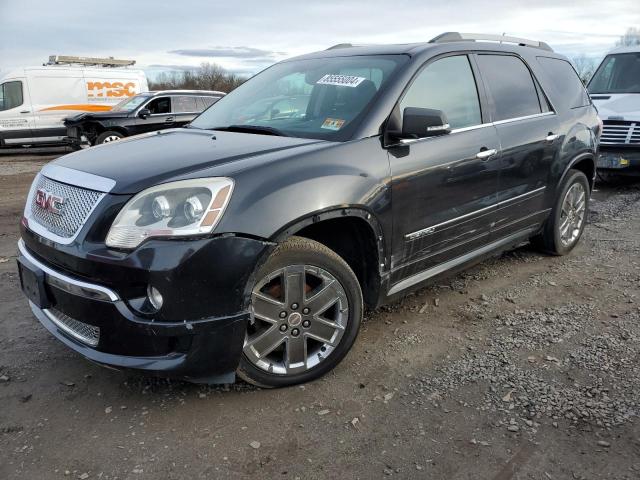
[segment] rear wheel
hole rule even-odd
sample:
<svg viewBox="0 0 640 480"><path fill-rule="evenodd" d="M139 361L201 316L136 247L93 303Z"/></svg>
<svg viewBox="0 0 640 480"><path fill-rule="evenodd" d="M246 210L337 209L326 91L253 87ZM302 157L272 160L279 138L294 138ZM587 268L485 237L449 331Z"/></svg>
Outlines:
<svg viewBox="0 0 640 480"><path fill-rule="evenodd" d="M96 138L95 145L98 145L111 142L120 140L125 136L119 132L115 131L105 131Z"/></svg>
<svg viewBox="0 0 640 480"><path fill-rule="evenodd" d="M590 187L586 176L583 172L576 170L570 170L563 184L555 205L542 233L532 241L546 252L556 255L564 255L570 252L577 244L584 230L586 222L590 192Z"/></svg>
<svg viewBox="0 0 640 480"><path fill-rule="evenodd" d="M238 376L253 384L264 387L281 387L309 381L320 377L335 367L345 356L355 341L362 318L363 300L358 280L348 264L334 252L320 243L302 237L293 237L278 247L260 270L252 294L253 318L248 326Z"/></svg>

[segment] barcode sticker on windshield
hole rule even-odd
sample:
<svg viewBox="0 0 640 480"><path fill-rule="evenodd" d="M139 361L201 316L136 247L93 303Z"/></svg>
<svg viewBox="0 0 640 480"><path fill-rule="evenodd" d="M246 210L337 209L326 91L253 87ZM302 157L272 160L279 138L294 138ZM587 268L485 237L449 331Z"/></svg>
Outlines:
<svg viewBox="0 0 640 480"><path fill-rule="evenodd" d="M315 83L319 85L330 85L352 87L356 87L363 81L367 78L354 76L336 74L327 74Z"/></svg>

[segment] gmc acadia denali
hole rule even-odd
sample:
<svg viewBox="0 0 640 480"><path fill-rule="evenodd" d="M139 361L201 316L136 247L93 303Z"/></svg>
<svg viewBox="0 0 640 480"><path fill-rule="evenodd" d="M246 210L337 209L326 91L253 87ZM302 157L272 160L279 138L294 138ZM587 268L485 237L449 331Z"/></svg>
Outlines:
<svg viewBox="0 0 640 480"><path fill-rule="evenodd" d="M570 63L544 43L510 37L446 33L427 43L379 46L341 46L280 62L252 78L200 115L186 128L150 133L67 155L45 166L34 180L22 220L18 262L22 286L34 315L58 340L96 363L214 384L234 381L235 375L266 388L311 381L332 369L344 358L356 339L365 306L374 308L447 273L530 239L550 254L563 255L574 249L584 229L602 123Z"/></svg>

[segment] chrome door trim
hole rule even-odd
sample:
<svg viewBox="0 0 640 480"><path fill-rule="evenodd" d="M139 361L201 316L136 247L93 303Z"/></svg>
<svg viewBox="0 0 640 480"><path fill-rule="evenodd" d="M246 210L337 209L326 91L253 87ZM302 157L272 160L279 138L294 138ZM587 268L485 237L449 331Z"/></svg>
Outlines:
<svg viewBox="0 0 640 480"><path fill-rule="evenodd" d="M553 111L548 111L550 112L545 112L524 116L507 119L492 122L493 125L500 125L530 119L555 115L557 114Z"/></svg>
<svg viewBox="0 0 640 480"><path fill-rule="evenodd" d="M28 251L23 239L19 239L18 248L21 255L46 274L46 280L49 285L58 288L71 294L95 300L110 302L116 302L120 300L118 294L108 288L78 280L58 272L49 267L38 260L32 255Z"/></svg>

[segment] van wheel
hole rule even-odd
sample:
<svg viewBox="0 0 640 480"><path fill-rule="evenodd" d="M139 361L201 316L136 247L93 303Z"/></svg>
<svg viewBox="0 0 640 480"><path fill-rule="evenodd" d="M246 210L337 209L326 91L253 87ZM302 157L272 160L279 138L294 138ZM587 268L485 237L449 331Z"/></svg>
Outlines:
<svg viewBox="0 0 640 480"><path fill-rule="evenodd" d="M95 140L95 145L98 145L115 141L122 139L124 135L118 132L114 131L105 131L97 137L96 142Z"/></svg>
<svg viewBox="0 0 640 480"><path fill-rule="evenodd" d="M532 242L546 252L555 255L564 255L570 252L577 244L583 232L586 223L590 193L590 187L586 176L583 172L571 169L567 175L550 216L541 234L531 240Z"/></svg>
<svg viewBox="0 0 640 480"><path fill-rule="evenodd" d="M278 246L258 272L252 294L252 318L247 328L241 361L237 373L240 378L255 385L268 388L287 386L311 381L323 375L335 367L346 355L356 339L362 319L363 299L359 283L353 271L339 255L320 243L301 237L293 237Z"/></svg>

